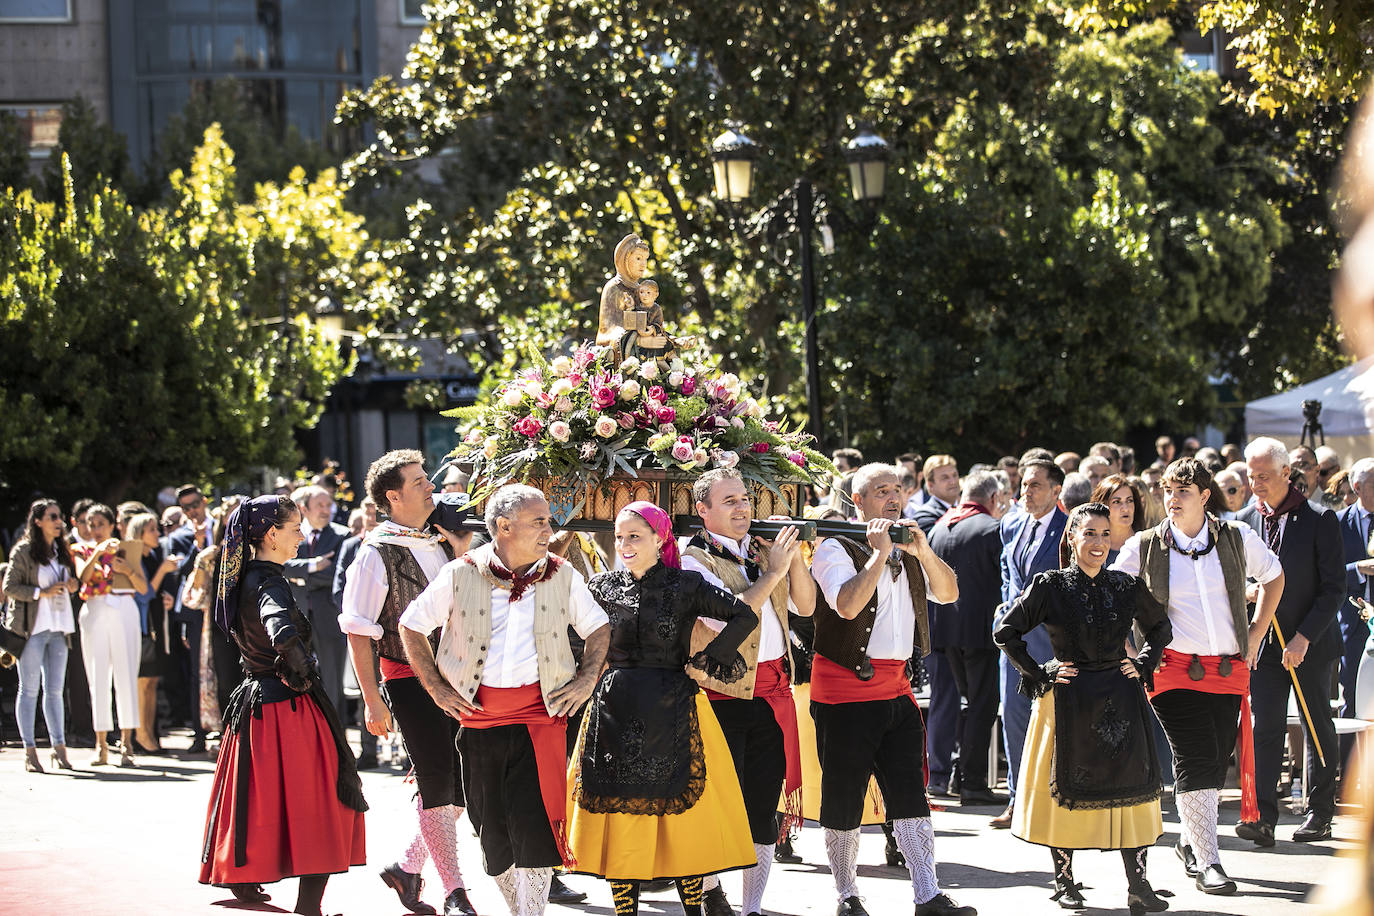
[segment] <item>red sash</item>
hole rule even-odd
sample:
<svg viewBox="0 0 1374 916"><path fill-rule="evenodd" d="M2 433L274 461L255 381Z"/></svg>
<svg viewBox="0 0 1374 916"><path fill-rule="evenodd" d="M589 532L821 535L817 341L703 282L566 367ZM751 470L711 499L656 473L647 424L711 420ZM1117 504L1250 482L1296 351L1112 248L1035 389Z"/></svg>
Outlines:
<svg viewBox="0 0 1374 916"><path fill-rule="evenodd" d="M871 661L875 676L867 681L860 680L854 672L818 654L813 661L811 688L811 701L826 704L878 701L906 696L916 703L906 672L906 662L902 660L876 659Z"/></svg>
<svg viewBox="0 0 1374 916"><path fill-rule="evenodd" d="M413 669L407 664L383 657L378 659L382 680L386 681L416 677Z"/></svg>
<svg viewBox="0 0 1374 916"><path fill-rule="evenodd" d="M577 865L567 842L566 805L567 790L566 763L566 717L554 718L549 715L544 703L540 685L536 683L516 688L496 688L483 685L479 686L475 699L482 709L460 716L460 722L464 728L482 729L506 725L525 725L528 729L534 750L540 790L549 823L565 866L570 867Z"/></svg>
<svg viewBox="0 0 1374 916"><path fill-rule="evenodd" d="M1188 672L1193 656L1166 648L1163 653L1164 666L1154 674L1155 689L1148 694L1152 698L1167 691L1181 689L1221 695L1239 695L1242 699L1239 736L1238 769L1242 792L1241 821L1251 823L1258 821L1257 789L1254 760L1253 729L1249 696L1250 671L1243 658L1231 658L1231 675L1223 677L1218 669L1222 656L1197 656L1205 673L1201 680L1191 680Z"/></svg>

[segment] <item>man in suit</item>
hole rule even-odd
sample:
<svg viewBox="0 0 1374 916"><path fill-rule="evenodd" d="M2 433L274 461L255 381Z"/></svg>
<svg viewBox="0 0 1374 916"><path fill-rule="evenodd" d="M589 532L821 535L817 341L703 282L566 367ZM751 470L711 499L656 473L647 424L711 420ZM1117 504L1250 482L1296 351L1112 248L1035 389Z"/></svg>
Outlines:
<svg viewBox="0 0 1374 916"><path fill-rule="evenodd" d="M194 739L188 749L190 753L202 753L206 750L204 729L201 722L200 701L200 650L204 611L182 606L180 584L193 574L197 554L214 541L214 523L208 512L206 498L196 484L185 484L176 489L176 504L183 514L183 524L164 538L166 552L183 558L175 577L169 584L173 588L174 598L173 620L179 625L181 643L185 653L176 653L183 662L183 673L189 688L189 703Z"/></svg>
<svg viewBox="0 0 1374 916"><path fill-rule="evenodd" d="M1022 482L1021 510L1002 519L1000 530L1002 547L1000 559L1002 605L994 621L994 629L1008 605L1017 598L1036 574L1058 567L1060 542L1068 516L1057 504L1066 473L1053 461L1036 459L1021 464ZM1031 700L1020 692L1020 675L1004 654L999 660L1004 739L1008 761L1008 805L1005 811L991 822L991 826L1002 829L1010 827L1017 789L1016 784L1031 711ZM1038 662L1048 661L1054 653L1043 627L1026 634L1027 649Z"/></svg>
<svg viewBox="0 0 1374 916"><path fill-rule="evenodd" d="M933 651L924 660L931 696L926 725L927 758L929 770L928 792L935 796L949 796L951 792L951 778L959 728L960 701L958 684L942 653ZM937 454L927 458L923 466L923 474L928 492L926 498L912 516L918 527L929 537L937 522L959 498L960 479L956 460L950 455ZM932 602L928 611L933 617L937 608Z"/></svg>
<svg viewBox="0 0 1374 916"><path fill-rule="evenodd" d="M1256 782L1260 821L1237 825L1237 835L1263 846L1272 846L1278 815L1277 787L1286 743L1288 706L1292 668L1311 716L1312 728L1306 739L1319 741L1325 756L1325 764L1315 757L1305 821L1292 837L1298 843L1332 838L1338 749L1328 696L1333 670L1341 654L1340 632L1336 624L1340 606L1346 599L1345 555L1339 519L1328 509L1317 510L1289 480L1289 457L1281 441L1261 436L1245 448L1248 479L1258 501L1239 515L1281 560L1285 584L1272 624L1283 634L1286 648L1281 649L1271 630L1264 639L1250 685L1253 712Z"/></svg>
<svg viewBox="0 0 1374 916"><path fill-rule="evenodd" d="M932 551L956 572L961 587L955 603L935 606L931 626L932 655L941 655L958 688L954 701L956 716L960 696L968 703L963 720L958 726L960 798L964 805L1004 805L1008 799L991 791L987 769L988 749L998 704L998 650L992 640L992 619L1000 600L1000 559L1002 551L998 504L1002 486L992 472L976 470L964 479L961 501L934 526L930 536Z"/></svg>
<svg viewBox="0 0 1374 916"><path fill-rule="evenodd" d="M339 610L333 598L334 559L343 543L351 535L348 528L333 521L334 505L328 491L322 487L312 485L297 489L291 495L302 515L301 531L305 538L296 558L284 564L285 574L292 585L298 606L308 614L313 626L314 643L324 689L338 712L343 713L343 674L347 659L347 640L338 623Z"/></svg>
<svg viewBox="0 0 1374 916"><path fill-rule="evenodd" d="M1349 598L1371 599L1370 575L1374 573L1374 561L1369 552L1370 537L1374 532L1371 522L1374 518L1374 459L1364 458L1354 463L1349 472L1349 481L1359 500L1339 513L1346 563L1346 591ZM1340 624L1343 646L1340 677L1343 700L1342 717L1355 717L1356 681L1360 659L1370 634L1369 626L1360 616L1358 608L1347 600L1341 605Z"/></svg>

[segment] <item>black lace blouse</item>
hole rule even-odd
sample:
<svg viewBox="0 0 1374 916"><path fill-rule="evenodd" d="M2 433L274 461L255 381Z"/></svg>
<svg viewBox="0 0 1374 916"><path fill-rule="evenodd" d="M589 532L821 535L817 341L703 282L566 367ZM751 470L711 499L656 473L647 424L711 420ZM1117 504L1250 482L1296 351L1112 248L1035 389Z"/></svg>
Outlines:
<svg viewBox="0 0 1374 916"><path fill-rule="evenodd" d="M611 628L611 641L607 661L612 668L638 667L680 669L688 663L693 625L698 616L726 620L726 626L704 651L715 664L728 668L734 664L739 646L758 624L758 617L744 601L712 585L694 571L669 568L659 562L637 581L626 569L602 573L590 579L589 590L608 615Z"/></svg>
<svg viewBox="0 0 1374 916"><path fill-rule="evenodd" d="M1105 569L1092 578L1076 566L1038 574L1015 602L994 632L994 640L1024 677L1026 692L1038 697L1052 685L1055 662L1071 662L1080 669L1099 670L1117 666L1127 655L1125 645L1134 623L1143 635L1136 665L1148 687L1163 649L1173 639L1166 608L1153 599L1139 579L1126 573ZM1030 656L1023 636L1039 625L1046 627L1057 660L1043 668Z"/></svg>

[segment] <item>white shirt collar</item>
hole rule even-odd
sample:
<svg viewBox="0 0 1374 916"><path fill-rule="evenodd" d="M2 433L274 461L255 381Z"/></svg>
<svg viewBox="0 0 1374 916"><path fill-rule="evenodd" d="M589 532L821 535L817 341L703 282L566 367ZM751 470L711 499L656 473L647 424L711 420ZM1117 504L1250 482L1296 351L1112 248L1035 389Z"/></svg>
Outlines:
<svg viewBox="0 0 1374 916"><path fill-rule="evenodd" d="M1206 522L1195 537L1190 537L1185 534L1170 520L1169 525L1178 548L1189 550L1200 549L1206 546L1208 539L1208 527Z"/></svg>
<svg viewBox="0 0 1374 916"><path fill-rule="evenodd" d="M1051 516L1057 508L1057 504L1052 504L1046 512L1039 516L1031 516L1033 523L1043 522ZM1027 514L1030 514L1027 509Z"/></svg>
<svg viewBox="0 0 1374 916"><path fill-rule="evenodd" d="M745 545L749 536L746 534L744 541L738 542L718 534L707 529L703 529L714 541L730 550L736 556L742 558L747 558L747 548Z"/></svg>

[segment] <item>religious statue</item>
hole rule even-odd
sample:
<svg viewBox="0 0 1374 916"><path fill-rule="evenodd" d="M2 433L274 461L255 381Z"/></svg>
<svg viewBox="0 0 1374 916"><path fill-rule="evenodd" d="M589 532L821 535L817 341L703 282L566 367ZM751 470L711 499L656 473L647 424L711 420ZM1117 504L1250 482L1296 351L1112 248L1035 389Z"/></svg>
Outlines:
<svg viewBox="0 0 1374 916"><path fill-rule="evenodd" d="M655 281L643 279L650 252L648 244L632 233L623 238L614 250L615 274L603 288L600 303L600 318L596 344L615 348L620 358L635 357L668 360L676 349L676 342L665 334L662 308L657 304L658 286Z"/></svg>

